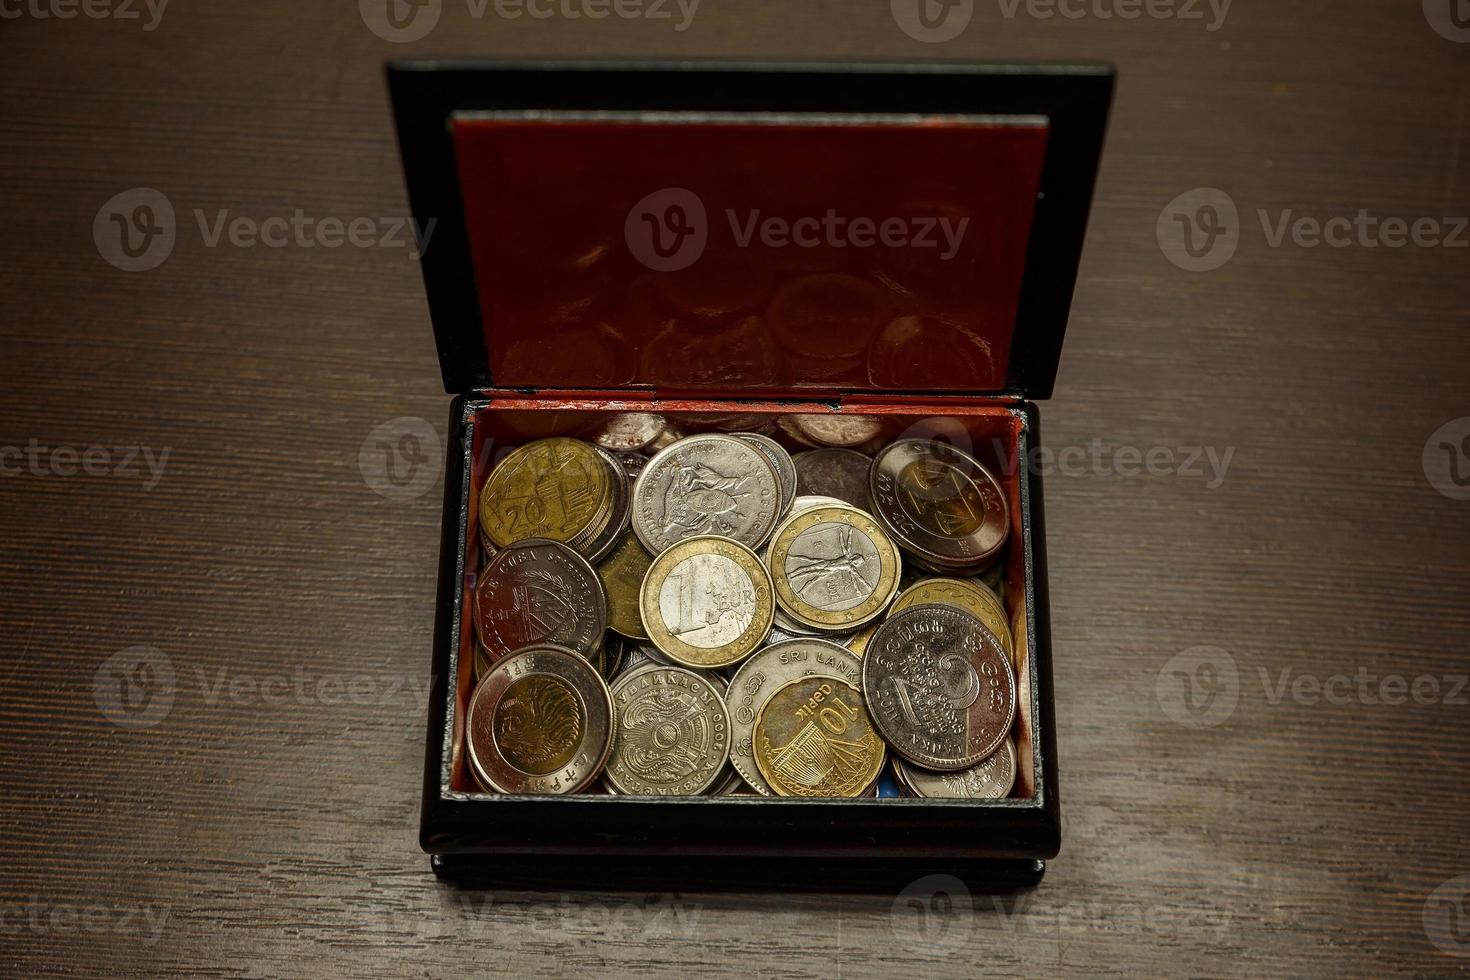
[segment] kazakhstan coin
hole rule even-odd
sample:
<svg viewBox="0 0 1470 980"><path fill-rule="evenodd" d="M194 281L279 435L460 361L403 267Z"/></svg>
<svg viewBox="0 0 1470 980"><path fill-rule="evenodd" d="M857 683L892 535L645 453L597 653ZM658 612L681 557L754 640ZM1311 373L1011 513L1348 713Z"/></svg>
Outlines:
<svg viewBox="0 0 1470 980"><path fill-rule="evenodd" d="M712 786L725 770L728 758L730 730L728 714L720 689L688 669L651 666L619 678L612 688L615 719L613 746L606 770L608 783L620 794L650 796L673 795L698 795Z"/></svg>

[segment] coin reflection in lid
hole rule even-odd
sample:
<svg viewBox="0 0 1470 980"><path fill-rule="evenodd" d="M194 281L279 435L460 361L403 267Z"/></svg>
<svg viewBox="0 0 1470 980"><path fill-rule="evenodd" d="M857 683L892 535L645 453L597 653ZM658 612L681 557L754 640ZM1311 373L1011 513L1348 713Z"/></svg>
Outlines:
<svg viewBox="0 0 1470 980"><path fill-rule="evenodd" d="M744 659L759 646L771 630L775 605L769 573L749 548L719 536L702 536L684 540L658 555L649 569L641 591L641 613L644 626L655 646L677 664L706 669L724 667Z"/></svg>

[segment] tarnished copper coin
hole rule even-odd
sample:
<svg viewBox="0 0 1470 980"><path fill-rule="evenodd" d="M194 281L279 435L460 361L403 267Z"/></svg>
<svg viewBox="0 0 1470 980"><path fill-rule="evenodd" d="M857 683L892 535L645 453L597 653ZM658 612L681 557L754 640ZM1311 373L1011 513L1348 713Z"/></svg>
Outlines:
<svg viewBox="0 0 1470 980"><path fill-rule="evenodd" d="M514 794L563 794L580 792L595 779L610 752L613 710L609 687L586 660L570 651L554 646L537 646L525 648L499 661L477 688L467 711L466 734L469 758L476 780L488 790Z"/></svg>
<svg viewBox="0 0 1470 980"><path fill-rule="evenodd" d="M862 453L850 449L827 448L811 450L795 454L792 458L797 477L798 495L821 495L834 497L861 509L871 511L868 485L872 459Z"/></svg>
<svg viewBox="0 0 1470 980"><path fill-rule="evenodd" d="M1009 509L1002 489L993 475L968 454L945 443L920 439L906 439L890 444L877 455L871 468L869 488L874 514L897 543L927 566L957 571L981 568L1001 550L1009 533Z"/></svg>
<svg viewBox="0 0 1470 980"><path fill-rule="evenodd" d="M862 688L876 727L896 753L920 767L949 771L967 768L990 756L1010 734L1016 713L1017 697L1010 658L995 636L973 615L950 605L915 606L886 621L871 638L862 660Z"/></svg>
<svg viewBox="0 0 1470 980"><path fill-rule="evenodd" d="M519 648L537 644L555 644L590 658L601 645L607 625L607 608L600 579L583 557L560 542L532 539L503 548L480 574L475 593L475 620L478 636L492 662Z"/></svg>

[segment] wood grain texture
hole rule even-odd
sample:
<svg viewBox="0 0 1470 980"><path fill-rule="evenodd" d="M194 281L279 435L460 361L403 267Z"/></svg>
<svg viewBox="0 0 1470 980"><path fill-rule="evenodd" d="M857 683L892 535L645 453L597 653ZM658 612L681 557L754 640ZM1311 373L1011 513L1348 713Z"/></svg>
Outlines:
<svg viewBox="0 0 1470 980"><path fill-rule="evenodd" d="M6 974L218 976L689 974L732 970L777 977L971 976L979 973L1444 975L1470 966L1430 942L1425 898L1470 870L1470 729L1467 703L1315 703L1275 691L1298 675L1456 678L1470 672L1470 504L1437 493L1420 466L1426 439L1445 421L1470 415L1470 284L1464 248L1272 247L1256 215L1446 217L1470 206L1470 48L1430 31L1418 3L1238 2L1214 32L1205 20L1036 17L985 1L956 40L924 45L897 31L886 3L704 1L687 31L652 20L475 19L455 0L427 40L389 45L367 31L353 4L174 0L152 32L133 20L0 19L0 405L0 447L145 447L168 456L160 478L8 470L0 480L0 969ZM386 500L363 482L357 452L375 425L407 415L443 428L446 413L418 271L402 249L208 247L193 214L391 216L406 212L380 62L401 54L1114 60L1122 77L1056 398L1042 408L1047 446L1234 449L1226 479L1094 470L1048 475L1047 498L1065 845L1042 886L1018 907L981 897L918 924L895 897L703 894L697 866L681 895L462 893L436 884L415 842L440 497ZM179 212L179 243L161 268L131 275L104 264L92 242L92 219L108 197L139 185L161 189ZM1164 204L1197 186L1227 190L1242 214L1239 252L1215 272L1185 273L1161 254L1154 228ZM177 674L173 710L151 729L120 729L98 712L93 678L111 655L139 645L165 652ZM1172 722L1158 696L1159 673L1175 655L1202 645L1226 650L1239 676L1239 704L1224 723L1197 729Z"/></svg>

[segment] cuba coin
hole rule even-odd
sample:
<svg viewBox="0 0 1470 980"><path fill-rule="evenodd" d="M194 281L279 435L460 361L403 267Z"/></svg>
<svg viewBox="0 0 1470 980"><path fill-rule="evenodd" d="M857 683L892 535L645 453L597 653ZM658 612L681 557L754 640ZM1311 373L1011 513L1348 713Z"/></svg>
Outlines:
<svg viewBox="0 0 1470 980"><path fill-rule="evenodd" d="M844 505L812 508L789 518L777 529L770 547L770 566L778 604L795 622L821 631L851 632L878 617L896 595L902 568L897 548L872 517L857 508Z"/></svg>
<svg viewBox="0 0 1470 980"><path fill-rule="evenodd" d="M741 661L757 649L771 630L775 605L770 574L748 547L719 536L701 536L683 540L659 554L650 567L641 590L641 614L645 629L656 648L681 666L714 670Z"/></svg>
<svg viewBox="0 0 1470 980"><path fill-rule="evenodd" d="M803 676L824 675L858 686L861 681L861 661L838 644L826 640L800 638L772 644L761 650L740 666L731 679L726 697L731 719L731 763L748 785L762 795L772 795L772 790L756 764L753 745L753 733L758 713L774 691L791 681Z"/></svg>
<svg viewBox="0 0 1470 980"><path fill-rule="evenodd" d="M771 788L780 796L852 798L869 794L886 758L885 746L874 729L858 687L833 677L815 675L794 679L776 690L761 708L754 727L753 744L757 766Z"/></svg>
<svg viewBox="0 0 1470 980"><path fill-rule="evenodd" d="M895 759L895 772L899 774L903 784L917 796L929 798L980 799L999 799L1007 797L1015 783L1017 767L1015 748L1008 738L1002 742L1000 748L987 759L970 768L948 772L931 770L912 765L901 758Z"/></svg>
<svg viewBox="0 0 1470 980"><path fill-rule="evenodd" d="M492 662L521 647L544 643L565 647L589 659L601 645L607 626L607 609L601 582L588 562L574 550L556 541L531 539L503 548L481 573L475 592L475 620L478 636Z"/></svg>
<svg viewBox="0 0 1470 980"><path fill-rule="evenodd" d="M579 792L593 781L604 764L611 747L613 708L608 686L586 660L571 651L556 646L540 645L520 650L499 661L476 690L468 708L466 728L470 762L476 779L488 790L514 794L563 794Z"/></svg>
<svg viewBox="0 0 1470 980"><path fill-rule="evenodd" d="M862 688L876 727L897 754L923 768L951 771L967 768L990 756L1009 736L1018 705L1010 657L980 620L958 607L936 604L913 607L884 622L870 640L862 662Z"/></svg>
<svg viewBox="0 0 1470 980"><path fill-rule="evenodd" d="M615 717L613 748L607 764L606 779L618 793L649 796L701 794L722 775L727 765L730 733L728 713L720 689L688 669L652 666L621 676L612 688Z"/></svg>
<svg viewBox="0 0 1470 980"><path fill-rule="evenodd" d="M743 439L721 434L702 434L683 438L654 455L635 482L632 522L636 533L647 549L655 556L682 540L702 535L721 535L750 548L757 548L769 537L781 513L780 479L762 451Z"/></svg>

